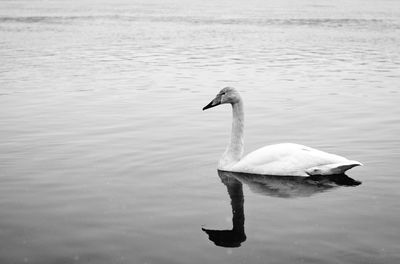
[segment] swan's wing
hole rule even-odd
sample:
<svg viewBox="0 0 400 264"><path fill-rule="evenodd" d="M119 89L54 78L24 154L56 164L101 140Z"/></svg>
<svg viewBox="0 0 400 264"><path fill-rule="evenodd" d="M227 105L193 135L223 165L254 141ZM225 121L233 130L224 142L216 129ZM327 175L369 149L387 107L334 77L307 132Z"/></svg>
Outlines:
<svg viewBox="0 0 400 264"><path fill-rule="evenodd" d="M343 157L314 149L303 145L288 143L281 144L271 145L259 149L250 153L239 161L233 168L234 171L259 174L282 175L293 175L304 176L320 174L324 175L341 173L350 168L361 164L357 162L349 160Z"/></svg>

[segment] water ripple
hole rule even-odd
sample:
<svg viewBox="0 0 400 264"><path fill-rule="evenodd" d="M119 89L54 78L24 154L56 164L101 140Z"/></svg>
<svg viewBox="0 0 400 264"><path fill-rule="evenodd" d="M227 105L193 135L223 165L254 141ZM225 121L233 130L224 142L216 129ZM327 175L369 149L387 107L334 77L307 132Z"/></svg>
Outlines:
<svg viewBox="0 0 400 264"><path fill-rule="evenodd" d="M225 18L182 16L145 16L141 15L137 16L129 15L97 15L93 16L87 15L82 16L6 16L0 17L0 23L32 23L55 24L64 24L79 21L79 22L90 21L101 21L105 20L116 21L131 21L174 23L184 23L200 25L238 25L261 26L289 26L332 27L355 27L359 28L375 26L376 27L385 27L395 29L399 29L400 25L397 21L389 19L372 19L338 18L300 18L280 19L258 18Z"/></svg>

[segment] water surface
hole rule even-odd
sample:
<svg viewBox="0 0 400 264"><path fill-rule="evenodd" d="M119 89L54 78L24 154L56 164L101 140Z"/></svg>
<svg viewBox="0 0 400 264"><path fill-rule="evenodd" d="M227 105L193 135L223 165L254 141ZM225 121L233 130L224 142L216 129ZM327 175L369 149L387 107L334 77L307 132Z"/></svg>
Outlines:
<svg viewBox="0 0 400 264"><path fill-rule="evenodd" d="M200 1L186 0L150 1L22 1L0 1L0 263L397 263L400 259L400 196L399 192L400 124L399 90L400 72L400 4L396 1L267 1ZM245 101L247 152L267 144L283 142L296 142L361 161L365 166L352 169L347 175L358 184L345 184L325 179L321 182L300 179L252 178L222 175L216 171L216 164L228 141L231 115L228 105L201 112L203 108L223 86L237 87ZM204 230L234 230L235 246L213 241Z"/></svg>

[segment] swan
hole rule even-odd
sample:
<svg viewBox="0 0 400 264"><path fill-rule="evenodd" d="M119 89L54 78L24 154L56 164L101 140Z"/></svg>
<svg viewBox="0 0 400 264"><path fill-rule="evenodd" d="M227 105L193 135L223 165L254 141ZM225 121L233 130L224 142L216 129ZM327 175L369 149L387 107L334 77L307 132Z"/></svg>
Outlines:
<svg viewBox="0 0 400 264"><path fill-rule="evenodd" d="M243 135L244 133L244 118L243 101L238 91L231 87L224 87L210 103L203 108L203 111L221 104L231 104L233 116L231 137L229 143L218 164L218 170L243 173L267 175L288 176L334 175L337 174L342 174L353 167L362 165L360 162L348 159L338 155L332 154L299 144L289 143L283 143L265 146L250 153L243 157L244 145Z"/></svg>

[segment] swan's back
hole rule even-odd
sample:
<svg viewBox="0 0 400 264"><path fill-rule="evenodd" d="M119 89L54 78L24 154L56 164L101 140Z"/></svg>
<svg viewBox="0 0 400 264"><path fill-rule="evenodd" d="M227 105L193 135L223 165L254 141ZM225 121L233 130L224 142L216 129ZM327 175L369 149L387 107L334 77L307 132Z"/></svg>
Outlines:
<svg viewBox="0 0 400 264"><path fill-rule="evenodd" d="M239 172L270 175L296 175L300 176L319 175L340 174L355 166L362 165L358 162L349 160L343 157L314 149L306 146L290 143L281 143L283 144L278 144L266 146L250 153L244 157L237 163L227 170Z"/></svg>

